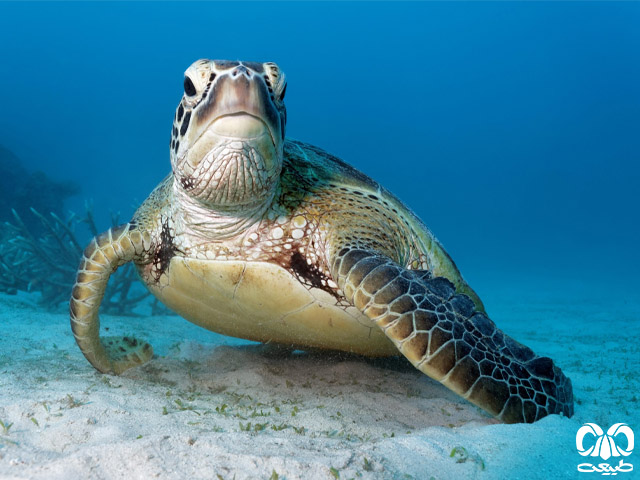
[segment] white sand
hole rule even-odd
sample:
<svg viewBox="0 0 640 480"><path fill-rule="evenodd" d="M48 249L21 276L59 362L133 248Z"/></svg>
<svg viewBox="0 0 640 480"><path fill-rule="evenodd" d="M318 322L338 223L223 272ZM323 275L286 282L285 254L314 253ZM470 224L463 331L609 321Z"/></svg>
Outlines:
<svg viewBox="0 0 640 480"><path fill-rule="evenodd" d="M566 281L519 283L507 279L478 287L491 316L500 327L541 354L552 356L572 379L577 403L573 419L552 416L532 425L502 425L400 360L372 361L359 358L304 354L284 355L258 345L215 335L176 317L103 317L103 327L109 327L109 334L132 334L152 342L157 356L150 364L117 377L99 375L86 361L75 345L64 309L54 314L42 311L35 295L0 296L0 420L11 426L6 434L0 428L0 478L5 479L183 479L269 479L274 471L280 479L387 478L443 479L456 478L504 479L601 478L598 474L579 474L575 467L584 460L575 451L575 434L582 422L595 422L605 428L616 422L628 422L639 434L640 300L625 287L571 284L567 293ZM449 456L454 447L466 448L466 461ZM616 478L632 478L640 469L640 460L635 460L636 471ZM637 453L624 460L633 463Z"/></svg>

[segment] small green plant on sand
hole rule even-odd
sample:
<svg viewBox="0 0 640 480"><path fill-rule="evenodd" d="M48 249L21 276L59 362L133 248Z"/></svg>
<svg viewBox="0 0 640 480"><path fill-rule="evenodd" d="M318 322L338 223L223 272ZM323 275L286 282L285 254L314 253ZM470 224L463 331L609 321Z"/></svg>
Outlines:
<svg viewBox="0 0 640 480"><path fill-rule="evenodd" d="M481 470L485 471L485 464L483 459L477 455L473 455L468 452L467 449L461 446L456 446L451 450L450 454L450 458L455 458L456 463L464 463L470 461L477 463Z"/></svg>
<svg viewBox="0 0 640 480"><path fill-rule="evenodd" d="M67 396L65 400L67 408L71 409L72 408L77 408L87 404L87 402L84 402L76 400L71 394L67 394Z"/></svg>
<svg viewBox="0 0 640 480"><path fill-rule="evenodd" d="M174 399L174 403L176 404L179 411L191 411L199 416L201 416L201 414L197 411L195 409L192 405L185 404L180 398L176 398L178 399Z"/></svg>
<svg viewBox="0 0 640 480"><path fill-rule="evenodd" d="M4 435L8 435L10 430L13 425L13 423L5 422L1 420L0 421L0 426L2 429L3 436Z"/></svg>
<svg viewBox="0 0 640 480"><path fill-rule="evenodd" d="M467 461L469 457L467 450L464 447L458 446L452 449L450 453L450 458L455 458L457 464L458 463L463 463Z"/></svg>

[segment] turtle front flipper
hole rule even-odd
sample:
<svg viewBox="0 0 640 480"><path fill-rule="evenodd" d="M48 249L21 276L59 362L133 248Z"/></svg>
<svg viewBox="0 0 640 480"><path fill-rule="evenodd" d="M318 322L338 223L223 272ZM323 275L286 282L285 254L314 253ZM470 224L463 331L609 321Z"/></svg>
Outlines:
<svg viewBox="0 0 640 480"><path fill-rule="evenodd" d="M549 358L535 355L533 351L504 334L483 312L477 311L473 301L466 295L456 293L454 285L443 277L428 278L413 271L405 269L387 257L371 251L345 248L340 251L332 263L332 274L348 300L379 326L416 368L506 423L533 422L547 415L557 413L569 416L573 415L573 398L571 382Z"/></svg>
<svg viewBox="0 0 640 480"><path fill-rule="evenodd" d="M70 302L70 315L72 331L83 354L96 369L104 373L120 374L130 368L148 361L153 356L153 350L149 344L130 337L99 337L100 323L98 313L110 275L120 266L141 256L145 249L145 240L140 232L127 223L95 237L85 250L78 271Z"/></svg>

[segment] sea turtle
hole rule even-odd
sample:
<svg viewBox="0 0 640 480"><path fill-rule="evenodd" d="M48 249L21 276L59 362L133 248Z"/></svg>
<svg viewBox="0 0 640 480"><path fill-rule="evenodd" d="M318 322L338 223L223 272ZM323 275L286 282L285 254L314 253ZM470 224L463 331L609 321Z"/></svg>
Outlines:
<svg viewBox="0 0 640 480"><path fill-rule="evenodd" d="M401 201L363 173L315 146L285 138L285 75L275 63L198 60L185 71L183 95L174 117L170 145L172 173L160 183L136 212L131 221L95 237L84 251L70 303L71 328L85 357L99 372L119 374L152 358L151 345L131 337L99 337L98 311L110 275L121 265L133 261L144 284L161 302L193 323L222 334L297 348L340 350L370 356L404 355L415 367L504 422L532 422L549 414L573 415L572 384L550 358L537 355L499 330L486 315L483 305L432 233Z"/></svg>

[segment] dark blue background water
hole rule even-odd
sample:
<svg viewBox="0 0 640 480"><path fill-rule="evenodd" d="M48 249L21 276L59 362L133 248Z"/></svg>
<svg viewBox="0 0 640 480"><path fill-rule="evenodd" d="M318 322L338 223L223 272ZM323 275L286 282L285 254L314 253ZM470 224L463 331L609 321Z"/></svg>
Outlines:
<svg viewBox="0 0 640 480"><path fill-rule="evenodd" d="M0 4L0 142L22 157L30 168L43 170L55 178L81 181L84 191L68 205L81 211L84 198L92 198L102 227L109 227L108 210L120 210L124 220L169 171L168 144L173 113L182 93L182 72L200 57L276 61L287 74L288 135L323 147L380 181L412 207L443 242L472 284L489 273L506 271L607 279L626 271L636 274L638 268L640 157L640 3L510 3L259 3L94 3Z"/></svg>

